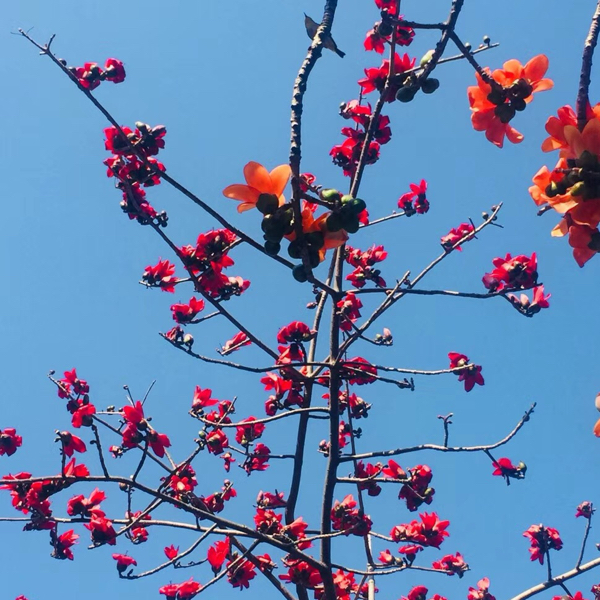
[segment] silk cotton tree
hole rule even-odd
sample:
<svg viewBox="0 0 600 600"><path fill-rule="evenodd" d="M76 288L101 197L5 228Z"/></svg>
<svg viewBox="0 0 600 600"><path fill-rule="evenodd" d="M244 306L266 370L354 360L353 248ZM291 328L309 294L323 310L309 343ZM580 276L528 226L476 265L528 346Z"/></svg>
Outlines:
<svg viewBox="0 0 600 600"><path fill-rule="evenodd" d="M358 98L341 102L342 142L331 147L331 158L348 180L347 190L338 189L302 168L303 109L311 74L330 42L337 2L329 0L294 83L291 107L291 141L288 161L269 170L253 159L243 167L244 183L223 182L223 199L207 202L173 178L162 161L168 127L139 122L125 126L93 95L97 86L126 81L124 62L115 58L73 67L54 52L54 37L44 44L20 31L107 119L105 173L114 180L121 209L130 220L157 234L169 258L150 259L139 280L145 287L191 295L190 300L170 306L176 326L161 334L164 342L208 368L236 369L258 378L265 388L264 412L221 399L219 391L197 386L181 418L196 419L199 430L184 456L171 455L173 434L151 419L152 394L139 401L126 390L126 405L117 407L96 397L84 374L72 369L48 375L72 420L57 416L58 474L11 473L3 476L0 485L22 516L0 519L23 522L25 530L49 536L53 558L74 560L86 537L90 547L113 546L118 577L130 580L155 577L157 593L174 600L251 588L261 576L272 586L273 598L330 600L371 599L392 578L397 598L442 600L440 575L463 577L470 567L461 552L432 556L429 551L446 545L449 523L436 503L432 469L421 461L421 452L483 454L490 460L490 473L510 483L526 478L526 464L500 454L534 416L534 403L500 440L472 446L450 444L452 413L440 416L444 442L381 449L365 418L381 408L374 395L419 393L419 381L428 376L455 377L467 393L485 384L481 365L453 347L446 363L423 371L371 359L373 347L384 349L395 342L388 320L402 299L417 295L504 301L527 318L549 307L549 297L539 279L536 254L509 254L494 259L478 291L457 291L427 287L428 277L452 254L471 246L499 224L502 203L484 207L481 221L463 221L439 238L441 249L424 268L399 272L385 249L371 233L390 220L418 217L430 209L426 174L407 186L393 207L361 197L361 185L367 171L393 143L394 120L401 121L401 105L438 91L445 63L459 60L475 73L475 82L467 88L473 127L500 149L506 140L517 144L524 138L513 126L538 93L552 88L547 59L542 53L524 62L511 58L495 71L481 65L480 59L498 46L485 36L477 49L464 42L456 31L464 1L453 0L447 20L422 24L402 16L400 0L375 0L376 26L366 34L364 49L386 57L358 80ZM575 109L564 106L548 122L543 151L559 151L558 165L535 174L531 195L543 214L550 207L563 216L553 235L567 235L580 266L598 253L600 110L588 101L592 57L598 33L599 8L595 12L585 48ZM276 324L263 315L273 333L269 340L258 336L244 300L252 274L230 275L237 253L260 253L280 274L283 293L307 295L306 315ZM547 566L541 580L513 598L523 600L547 590L567 598L582 599L570 580L600 565L600 558L585 560L594 509L586 500L575 509L587 526L572 569L556 575L550 557L564 545L557 529L536 523L526 530L531 560ZM152 188L164 183L184 196L214 224L191 242L170 237L168 214L152 206ZM155 565L138 565L133 546L152 542L152 528L191 531L196 537L190 546L168 545ZM378 499L383 487L392 487L405 511L390 531L378 528ZM218 318L237 332L213 354L202 334L202 322ZM307 519L301 488L318 479L322 488L317 519ZM2 423L0 450L4 462L24 443L17 430ZM478 583L463 590L468 600L494 600L488 573L477 573ZM220 489L206 489L201 473L207 461L221 464L227 477ZM287 447L267 446L268 431L290 421L296 434ZM409 54L413 39L436 34L435 46L419 60ZM232 501L252 506L253 518L244 521L228 515ZM282 460L287 465L288 481L269 480L269 467ZM256 484L252 496L237 494L237 479L247 475ZM222 205L237 200L240 217L232 223L221 214ZM316 448L308 444L313 429L326 426L327 436ZM259 350L263 360L253 365L242 358L249 345ZM405 572L422 574L422 583L411 588L401 581ZM105 508L108 495L121 500L124 508L118 515ZM251 236L242 229L249 221L260 223L263 239ZM322 469L307 468L309 453L323 455ZM124 455L136 457L133 474L121 468ZM77 492L80 484L94 484L91 494ZM192 567L182 577L173 570ZM79 455L90 452L84 465Z"/></svg>

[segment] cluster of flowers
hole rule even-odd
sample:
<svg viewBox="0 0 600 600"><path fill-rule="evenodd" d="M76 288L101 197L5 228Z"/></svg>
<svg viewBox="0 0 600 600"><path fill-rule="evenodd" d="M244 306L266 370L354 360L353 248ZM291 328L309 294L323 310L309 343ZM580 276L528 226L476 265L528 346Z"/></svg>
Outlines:
<svg viewBox="0 0 600 600"><path fill-rule="evenodd" d="M386 282L382 277L379 269L373 268L375 264L386 259L388 255L383 246L373 246L365 251L347 245L345 251L345 259L347 263L354 267L354 271L347 275L346 279L351 282L352 286L359 289L365 286L367 281L371 281L378 287L386 287Z"/></svg>
<svg viewBox="0 0 600 600"><path fill-rule="evenodd" d="M288 569L288 572L279 576L279 579L287 583L297 585L309 590L313 591L315 600L322 600L325 596L323 583L321 575L316 567L306 561L288 556L282 560L284 564ZM356 583L354 574L338 569L333 575L333 581L336 598L343 600L348 600L353 597L366 600L368 592L368 583L361 584Z"/></svg>
<svg viewBox="0 0 600 600"><path fill-rule="evenodd" d="M538 560L540 564L544 564L544 558L548 553L552 549L559 551L562 547L563 543L557 530L540 524L541 525L531 525L522 535L530 540L530 559L533 561Z"/></svg>
<svg viewBox="0 0 600 600"><path fill-rule="evenodd" d="M492 293L511 290L533 289L533 297L531 301L526 294L522 294L518 297L513 294L508 294L507 298L518 311L526 316L531 317L543 308L548 308L550 295L545 295L544 286L538 284L537 258L534 252L529 258L525 255L512 256L508 253L504 258L498 257L492 261L495 268L490 272L485 274L482 279L484 286Z"/></svg>
<svg viewBox="0 0 600 600"><path fill-rule="evenodd" d="M370 531L372 526L372 522L369 516L364 514L360 508L357 508L357 503L352 495L347 495L341 502L336 500L331 511L331 520L333 530L342 532L347 536L351 534L361 537L366 536Z"/></svg>
<svg viewBox="0 0 600 600"><path fill-rule="evenodd" d="M115 177L117 181L116 187L122 191L121 209L132 219L136 219L140 224L154 223L163 227L167 225L168 218L166 212L158 213L149 203L146 198L146 192L143 188L160 184L161 180L160 173L166 170L163 164L154 158L165 145L166 128L162 125L153 127L141 122L137 122L135 130L125 127L118 128L114 126L105 129L105 149L113 154L103 162L107 168L107 177Z"/></svg>
<svg viewBox="0 0 600 600"><path fill-rule="evenodd" d="M244 212L256 207L263 215L261 226L263 232L265 251L271 255L277 255L281 249L281 243L284 238L289 241L288 254L295 259L301 258L305 250L311 267L314 268L323 261L327 250L341 246L348 238L348 232L341 227L328 226L328 220L332 213L328 211L316 218L314 214L318 206L314 203L304 201L301 208L301 223L304 247L297 238L297 222L292 205L286 201L283 193L291 174L290 165L280 165L269 172L261 164L251 161L244 166L245 184L231 184L222 191L225 197L239 201L238 212ZM311 173L301 175L300 189L308 191L315 179ZM293 274L300 281L306 281L303 265L298 265ZM335 202L322 197L325 203L334 206ZM352 199L356 207L361 206L356 199Z"/></svg>
<svg viewBox="0 0 600 600"><path fill-rule="evenodd" d="M410 217L416 214L426 214L429 210L430 205L426 196L427 188L427 182L423 179L419 184L411 183L410 186L410 191L401 196L398 201L398 207L404 211L405 216Z"/></svg>
<svg viewBox="0 0 600 600"><path fill-rule="evenodd" d="M548 68L548 58L544 55L537 55L523 66L518 60L514 59L505 62L502 69L497 69L492 72L486 67L482 73L476 73L477 85L468 87L468 97L472 113L471 120L475 130L484 131L487 139L498 147L502 148L505 137L512 143L520 143L524 136L511 126L510 122L519 111L523 111L528 103L533 101L533 93L552 89L553 81L544 77Z"/></svg>
<svg viewBox="0 0 600 600"><path fill-rule="evenodd" d="M561 221L552 231L552 235L559 237L567 235L576 261L581 267L600 250L600 234L598 227L600 220L600 190L598 175L600 171L600 103L592 108L588 106L585 126L580 130L574 110L569 106L560 107L556 117L550 117L545 125L549 136L542 144L542 150L546 152L559 150L559 160L552 170L544 166L536 173L529 191L533 201L542 209L551 208L563 215Z"/></svg>
<svg viewBox="0 0 600 600"><path fill-rule="evenodd" d="M226 229L217 229L199 235L195 245L187 245L179 248L179 254L186 270L193 278L197 291L218 301L228 300L232 297L241 295L249 287L250 282L238 276L228 276L224 274L223 270L235 264L233 260L228 253L237 238L232 232ZM167 260L159 260L156 265L148 265L145 269L141 280L147 287L158 287L163 291L173 293L176 285L179 281L175 275L175 265ZM205 307L202 300L193 299L187 304L176 304L171 307L173 317L178 323L185 324L192 322L200 311Z"/></svg>
<svg viewBox="0 0 600 600"><path fill-rule="evenodd" d="M349 102L343 102L340 106L340 114L344 119L353 121L355 126L347 126L342 128L341 132L347 139L341 144L333 146L330 153L334 164L341 167L345 176L353 177L356 172L363 150L365 140L373 117L370 103L362 104L356 99ZM373 130L372 138L369 143L364 160L365 165L374 164L379 158L381 145L387 144L391 139L390 120L388 116L379 115Z"/></svg>
<svg viewBox="0 0 600 600"><path fill-rule="evenodd" d="M128 405L123 407L121 413L125 422L125 426L122 431L122 443L121 447L111 447L111 452L116 455L121 455L124 450L139 447L144 445L149 446L158 457L164 457L166 448L170 447L171 443L167 435L158 432L152 428L148 420L145 416L142 402L137 401L131 406Z"/></svg>
<svg viewBox="0 0 600 600"><path fill-rule="evenodd" d="M85 63L83 67L68 67L69 71L82 87L90 91L94 90L100 85L102 81L110 81L114 83L120 83L124 81L126 76L125 70L122 61L114 58L107 58L103 70L97 63L91 62Z"/></svg>
<svg viewBox="0 0 600 600"><path fill-rule="evenodd" d="M224 459L224 468L229 471L231 463L236 460L225 450L230 447L229 440L222 426L233 424L229 416L235 412L233 402L226 400L219 400L212 398L212 389L203 389L197 386L195 391L190 414L203 422L205 426L200 435L203 446L207 448L208 452ZM245 450L245 460L241 466L249 474L254 471L263 471L267 469L271 453L269 447L261 443L253 443L263 435L266 426L262 423L253 423L257 420L253 415L237 423L235 439ZM205 409L213 406L217 408L206 413Z"/></svg>

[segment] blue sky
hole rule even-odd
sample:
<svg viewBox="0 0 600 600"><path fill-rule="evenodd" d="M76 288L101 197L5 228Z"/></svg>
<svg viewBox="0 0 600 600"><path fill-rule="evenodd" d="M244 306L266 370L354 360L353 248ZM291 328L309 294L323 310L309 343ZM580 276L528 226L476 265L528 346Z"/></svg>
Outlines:
<svg viewBox="0 0 600 600"><path fill-rule="evenodd" d="M189 298L191 290L178 289L174 297L138 285L143 268L170 254L152 232L128 220L118 208L119 196L104 173L103 118L53 65L13 33L21 26L42 42L55 33L54 50L74 66L115 56L125 62L128 80L119 86L104 84L95 93L124 126L139 120L167 126L167 146L160 156L170 173L246 231L260 234L256 213L236 214L236 203L221 197L224 186L241 180L243 164L253 159L271 168L288 159L290 89L308 44L302 12L319 18L321 1L293 3L268 0L227 3L135 1L126 3L24 0L4 7L0 73L5 85L3 139L0 149L4 224L0 238L0 265L5 293L0 294L0 341L4 376L0 428L16 426L25 446L12 458L0 457L1 472L56 473L60 465L53 430L68 428L69 419L45 373L75 368L90 382L93 401L99 406L124 404L123 383L139 398L156 379L148 407L157 428L171 435L176 458L186 457L198 425L186 416L195 385L212 388L217 399L238 397L238 416L260 415L267 395L256 377L202 365L172 348L156 334L172 326L169 305ZM540 521L560 530L566 547L552 558L556 573L574 566L584 525L573 517L578 502L598 499L598 442L590 433L597 415L592 401L599 388L597 286L600 258L579 269L566 242L549 237L556 215L539 218L526 190L539 167L556 159L540 152L545 120L561 106L575 102L582 45L594 7L593 1L571 3L568 11L556 0L467 1L457 32L476 47L485 34L502 46L479 57L494 69L513 56L524 62L539 52L548 55L555 88L538 96L513 124L526 135L523 144L498 150L471 128L465 88L475 82L471 69L461 61L439 68L440 89L409 104L385 106L394 135L377 165L367 168L362 191L372 217L387 215L411 182L428 179L431 210L427 215L395 220L357 234L351 243L362 248L382 242L390 254L382 273L391 282L409 269L416 273L439 254L439 236L502 200L501 228L490 228L430 275L422 287L484 292L480 278L497 255L538 252L540 279L552 295L551 309L525 320L503 300L407 297L381 321L395 333L393 348L361 348L359 353L385 364L424 369L446 368L448 351L463 352L483 367L486 385L467 394L453 376L417 379L414 393L373 385L359 391L373 407L359 444L360 451L443 440L438 414L454 413L451 444L491 443L505 436L533 401L539 404L530 423L501 455L528 463L527 480L505 487L483 455L413 455L401 465L428 464L434 469L435 502L429 507L451 521L449 540L424 555L423 565L448 552L461 551L473 569L462 579L408 573L377 583L383 598L398 598L420 582L432 592L459 599L481 576L489 576L497 598L510 597L545 578L545 569L529 562L523 530ZM73 563L52 560L46 533L21 533L18 524L0 524L3 598L24 594L31 600L157 597L158 586L191 576L206 582L207 570L168 572L137 582L118 581L109 548L87 551L84 529ZM327 52L314 71L305 103L303 169L315 173L323 186L345 188L348 183L327 154L341 140L338 104L356 97L364 67L379 66L380 57L362 51L363 35L378 18L373 1L340 3L333 31L345 60ZM253 281L247 293L227 306L272 343L279 328L294 319L310 321L310 287L297 285L284 270L246 249L235 253L232 271ZM216 224L165 184L149 191L154 206L168 210L170 236L183 245ZM288 479L287 466L279 463L263 474L233 477L241 495L225 515L250 521L256 492ZM158 564L165 544L185 545L188 539L176 532L152 530L150 543L117 551L131 553L144 569ZM366 507L381 531L412 518L390 488ZM314 474L302 487L300 515L315 523L325 461L310 451L307 465ZM235 333L233 327L212 319L195 332L197 349L208 353ZM404 15L419 21L445 19L449 2L404 0ZM220 461L203 455L197 466L204 494L219 489L224 475ZM275 451L288 451L292 426L268 427L264 441ZM408 53L420 58L435 42L435 33L419 33ZM108 491L110 513L120 517L125 504L116 489ZM353 541L336 545L339 558L355 558ZM247 363L264 363L256 348L238 353ZM569 588L586 590L600 578L591 573ZM245 595L272 594L259 578ZM211 593L229 598L238 593L225 584ZM325 431L311 432L309 449L315 449ZM0 514L13 516L7 498L0 498ZM128 475L132 462L113 466Z"/></svg>

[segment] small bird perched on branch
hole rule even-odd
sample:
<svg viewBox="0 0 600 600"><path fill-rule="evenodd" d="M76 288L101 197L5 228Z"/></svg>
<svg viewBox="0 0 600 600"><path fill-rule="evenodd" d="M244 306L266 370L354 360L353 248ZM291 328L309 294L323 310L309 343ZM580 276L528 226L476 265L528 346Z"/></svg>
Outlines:
<svg viewBox="0 0 600 600"><path fill-rule="evenodd" d="M310 17L305 13L305 25L307 33L311 40L315 37L319 24L317 23ZM339 50L336 43L329 34L327 37L323 39L323 46L328 49L334 52L342 58L345 56L345 53Z"/></svg>

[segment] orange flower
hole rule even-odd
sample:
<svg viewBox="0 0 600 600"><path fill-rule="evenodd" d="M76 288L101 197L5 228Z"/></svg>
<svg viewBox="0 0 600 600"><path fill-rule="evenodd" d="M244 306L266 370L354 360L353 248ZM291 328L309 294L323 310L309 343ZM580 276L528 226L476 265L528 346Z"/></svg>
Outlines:
<svg viewBox="0 0 600 600"><path fill-rule="evenodd" d="M243 212L255 208L259 198L262 194L275 196L279 201L280 207L285 201L283 195L283 191L287 184L291 174L290 166L286 164L277 166L269 173L261 164L251 161L244 166L244 176L247 184L234 184L227 187L223 190L223 196L243 202L238 207L238 212Z"/></svg>
<svg viewBox="0 0 600 600"><path fill-rule="evenodd" d="M486 67L485 71L497 85L493 86L482 78L480 74L476 73L477 85L468 87L468 96L472 113L471 118L474 129L478 131L485 131L486 138L498 147L502 148L505 137L513 143L520 143L523 139L523 135L513 128L509 123L518 111L522 111L533 98L533 93L553 88L553 81L544 77L549 64L546 55L538 55L530 60L525 66L515 59L505 62L502 69L498 69L492 72Z"/></svg>
<svg viewBox="0 0 600 600"><path fill-rule="evenodd" d="M577 127L577 117L574 110L570 106L566 105L558 109L556 117L552 116L547 120L545 128L549 136L542 144L542 151L549 152L557 149L561 150L560 157L567 156L568 143L565 137L564 131L566 126ZM587 121L594 119L600 119L600 103L592 107L588 104L586 112Z"/></svg>
<svg viewBox="0 0 600 600"><path fill-rule="evenodd" d="M336 248L344 244L349 238L348 234L344 229L334 232L329 231L326 226L326 219L332 213L328 212L315 219L314 213L318 205L304 201L302 209L302 229L305 234L316 232L322 232L325 244L319 250L320 261L323 262L327 250ZM295 232L291 232L293 233L283 236L290 241L295 240L296 236Z"/></svg>

